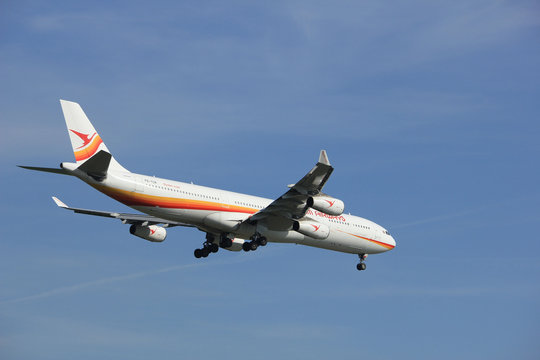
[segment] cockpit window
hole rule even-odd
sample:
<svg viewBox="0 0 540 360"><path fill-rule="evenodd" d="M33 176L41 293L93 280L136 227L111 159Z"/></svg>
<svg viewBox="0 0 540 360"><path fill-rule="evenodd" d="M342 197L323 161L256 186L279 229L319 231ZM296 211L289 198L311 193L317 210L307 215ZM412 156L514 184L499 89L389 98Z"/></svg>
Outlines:
<svg viewBox="0 0 540 360"><path fill-rule="evenodd" d="M386 235L390 235L390 234L387 230L383 230L383 231Z"/></svg>

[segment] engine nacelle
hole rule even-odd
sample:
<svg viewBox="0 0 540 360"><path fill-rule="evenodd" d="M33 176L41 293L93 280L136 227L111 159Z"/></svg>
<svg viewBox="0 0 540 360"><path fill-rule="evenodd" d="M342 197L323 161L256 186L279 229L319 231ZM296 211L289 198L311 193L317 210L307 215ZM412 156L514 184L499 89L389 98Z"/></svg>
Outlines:
<svg viewBox="0 0 540 360"><path fill-rule="evenodd" d="M340 216L344 211L344 202L340 200L331 197L323 196L319 196L315 197L309 197L307 201L307 205L312 208L332 216Z"/></svg>
<svg viewBox="0 0 540 360"><path fill-rule="evenodd" d="M166 229L160 226L154 225L147 226L137 225L133 224L129 230L131 234L149 241L154 242L163 242L167 236Z"/></svg>
<svg viewBox="0 0 540 360"><path fill-rule="evenodd" d="M293 221L293 230L298 232L303 235L322 240L328 238L330 232L330 228L327 225L319 223L315 221L307 220L301 221Z"/></svg>

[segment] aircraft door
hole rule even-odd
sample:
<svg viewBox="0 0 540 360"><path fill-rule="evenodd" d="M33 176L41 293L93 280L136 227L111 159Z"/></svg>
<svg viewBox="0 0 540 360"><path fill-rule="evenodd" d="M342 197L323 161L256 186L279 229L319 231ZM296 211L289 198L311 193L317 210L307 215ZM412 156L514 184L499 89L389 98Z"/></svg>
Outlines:
<svg viewBox="0 0 540 360"><path fill-rule="evenodd" d="M373 232L372 235L374 240L379 241L381 240L381 230L377 228L373 228L372 231Z"/></svg>
<svg viewBox="0 0 540 360"><path fill-rule="evenodd" d="M129 173L125 174L122 174L122 178L124 182L124 184L127 184L129 191L141 193L144 192L144 185L142 182L142 178L141 178L137 175Z"/></svg>
<svg viewBox="0 0 540 360"><path fill-rule="evenodd" d="M227 192L223 191L221 191L219 196L219 200L223 209L226 210L230 208L230 200L228 195Z"/></svg>
<svg viewBox="0 0 540 360"><path fill-rule="evenodd" d="M145 192L144 189L145 188L144 181L143 177L142 177L138 175L134 175L135 179L135 192L139 193L143 193Z"/></svg>

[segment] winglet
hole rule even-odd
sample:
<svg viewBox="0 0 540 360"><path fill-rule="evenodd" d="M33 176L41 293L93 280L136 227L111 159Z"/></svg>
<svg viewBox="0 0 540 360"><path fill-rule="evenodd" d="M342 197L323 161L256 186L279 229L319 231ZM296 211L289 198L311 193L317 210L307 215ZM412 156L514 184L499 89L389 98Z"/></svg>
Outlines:
<svg viewBox="0 0 540 360"><path fill-rule="evenodd" d="M57 198L53 196L52 198L54 202L55 202L57 206L64 208L68 208L68 206L60 200Z"/></svg>
<svg viewBox="0 0 540 360"><path fill-rule="evenodd" d="M327 150L321 150L319 160L318 162L322 164L330 166L330 161L329 163L328 157L326 151Z"/></svg>

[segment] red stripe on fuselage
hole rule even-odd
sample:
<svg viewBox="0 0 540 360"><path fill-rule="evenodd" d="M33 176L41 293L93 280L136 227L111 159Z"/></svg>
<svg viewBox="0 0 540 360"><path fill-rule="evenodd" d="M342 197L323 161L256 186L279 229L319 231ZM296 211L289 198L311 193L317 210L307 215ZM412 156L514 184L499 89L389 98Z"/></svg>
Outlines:
<svg viewBox="0 0 540 360"><path fill-rule="evenodd" d="M396 246L379 241L362 236L350 233L341 230L337 230L339 231L346 234L359 238L369 241L381 246L390 250L394 248Z"/></svg>

